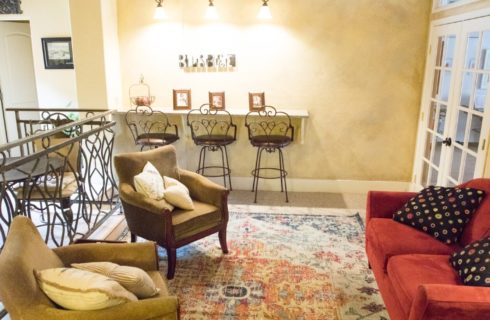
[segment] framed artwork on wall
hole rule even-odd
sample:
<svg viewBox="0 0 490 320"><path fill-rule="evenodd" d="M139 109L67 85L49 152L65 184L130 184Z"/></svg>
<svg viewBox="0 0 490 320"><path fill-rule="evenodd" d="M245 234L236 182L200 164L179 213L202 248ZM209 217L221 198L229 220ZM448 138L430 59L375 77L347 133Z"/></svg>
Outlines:
<svg viewBox="0 0 490 320"><path fill-rule="evenodd" d="M173 92L173 106L174 110L186 110L191 109L191 90L189 89L174 89Z"/></svg>
<svg viewBox="0 0 490 320"><path fill-rule="evenodd" d="M263 92L259 92L257 93L249 93L249 110L252 111L257 111L262 110L265 105L265 93Z"/></svg>
<svg viewBox="0 0 490 320"><path fill-rule="evenodd" d="M225 108L225 92L209 92L209 101L210 109L213 110L224 110Z"/></svg>
<svg viewBox="0 0 490 320"><path fill-rule="evenodd" d="M71 38L67 37L63 37L61 38L42 38L42 44L44 60L45 69L74 69Z"/></svg>

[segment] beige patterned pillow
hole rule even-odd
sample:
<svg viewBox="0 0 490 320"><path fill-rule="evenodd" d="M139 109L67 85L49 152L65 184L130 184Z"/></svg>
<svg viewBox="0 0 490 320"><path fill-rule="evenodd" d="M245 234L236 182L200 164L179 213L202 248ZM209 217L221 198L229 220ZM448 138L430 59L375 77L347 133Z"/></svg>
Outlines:
<svg viewBox="0 0 490 320"><path fill-rule="evenodd" d="M142 269L135 267L123 266L110 262L92 262L90 263L71 264L71 266L75 268L93 272L106 276L115 281L134 294L139 298L146 298L154 296L159 292L150 276Z"/></svg>
<svg viewBox="0 0 490 320"><path fill-rule="evenodd" d="M39 271L34 269L34 273L43 292L54 302L65 309L72 310L99 310L118 305L126 302L137 301L137 297L130 292L124 289L121 285L107 277L96 273L70 268L55 268Z"/></svg>
<svg viewBox="0 0 490 320"><path fill-rule="evenodd" d="M194 204L190 196L188 188L183 184L179 181L175 179L170 177L165 176L163 177L165 189L164 190L164 194L165 200L174 206L186 210L194 210Z"/></svg>
<svg viewBox="0 0 490 320"><path fill-rule="evenodd" d="M164 198L164 182L162 177L158 171L151 162L147 162L142 172L137 175L133 178L134 185L137 192L142 194L149 198L160 201L164 206L164 208L173 212L174 206L167 202Z"/></svg>

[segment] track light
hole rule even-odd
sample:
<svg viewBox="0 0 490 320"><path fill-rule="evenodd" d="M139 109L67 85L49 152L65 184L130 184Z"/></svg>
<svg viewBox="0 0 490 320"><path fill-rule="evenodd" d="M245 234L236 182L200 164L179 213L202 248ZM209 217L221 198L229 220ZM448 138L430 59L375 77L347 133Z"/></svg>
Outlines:
<svg viewBox="0 0 490 320"><path fill-rule="evenodd" d="M268 1L270 0L262 0L263 2L262 6L261 7L257 16L258 19L267 20L272 19L272 15L270 9L268 5Z"/></svg>
<svg viewBox="0 0 490 320"><path fill-rule="evenodd" d="M157 6L154 13L154 19L158 20L162 20L166 18L167 17L163 7L162 4L163 0L154 0L157 2Z"/></svg>
<svg viewBox="0 0 490 320"><path fill-rule="evenodd" d="M207 10L206 9L205 19L210 20L217 20L218 18L218 13L215 6L214 5L213 0L209 0L209 4Z"/></svg>

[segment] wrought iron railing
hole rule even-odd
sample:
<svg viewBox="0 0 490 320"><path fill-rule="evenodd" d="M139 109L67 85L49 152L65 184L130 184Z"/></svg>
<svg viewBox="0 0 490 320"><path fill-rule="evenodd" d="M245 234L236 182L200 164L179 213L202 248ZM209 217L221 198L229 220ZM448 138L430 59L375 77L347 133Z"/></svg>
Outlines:
<svg viewBox="0 0 490 320"><path fill-rule="evenodd" d="M118 192L112 169L112 153L114 142L114 133L113 128L115 124L111 119L112 111L77 109L6 109L16 113L17 129L20 139L0 147L0 248L2 248L12 219L17 215L24 215L32 219L49 246L59 246L68 244L79 238L87 237L118 209Z"/></svg>

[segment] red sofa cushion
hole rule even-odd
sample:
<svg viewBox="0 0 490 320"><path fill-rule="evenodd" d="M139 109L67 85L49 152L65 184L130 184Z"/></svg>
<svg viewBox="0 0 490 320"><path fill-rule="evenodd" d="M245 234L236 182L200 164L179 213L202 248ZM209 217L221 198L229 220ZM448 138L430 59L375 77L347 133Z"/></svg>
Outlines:
<svg viewBox="0 0 490 320"><path fill-rule="evenodd" d="M366 245L370 247L371 256L368 257L373 268L378 268L386 271L386 267L389 259L393 256L407 254L426 254L449 255L461 248L458 244L447 245L437 240L430 235L390 219L382 218L372 218L367 225L366 234Z"/></svg>
<svg viewBox="0 0 490 320"><path fill-rule="evenodd" d="M387 268L388 277L390 280L394 291L406 315L408 316L419 286L423 284L433 284L462 285L457 274L449 263L449 256L445 255L435 255L411 254L409 255L402 255L393 257L389 260Z"/></svg>
<svg viewBox="0 0 490 320"><path fill-rule="evenodd" d="M464 246L490 235L490 214L487 213L490 211L490 179L475 179L461 185L458 187L465 188L473 188L482 190L487 193L483 200L480 204L477 210L473 215L470 221L466 226L464 230L463 234L460 240L460 245Z"/></svg>

